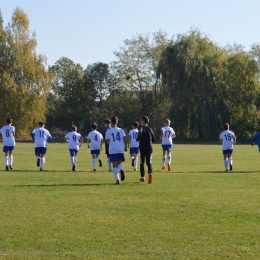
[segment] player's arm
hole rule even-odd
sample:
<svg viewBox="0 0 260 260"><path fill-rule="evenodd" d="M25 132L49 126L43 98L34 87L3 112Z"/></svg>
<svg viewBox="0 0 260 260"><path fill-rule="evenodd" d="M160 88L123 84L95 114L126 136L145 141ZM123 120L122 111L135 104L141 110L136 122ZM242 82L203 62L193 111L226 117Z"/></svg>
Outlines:
<svg viewBox="0 0 260 260"><path fill-rule="evenodd" d="M232 137L233 141L233 145L236 145L236 136L235 135Z"/></svg>
<svg viewBox="0 0 260 260"><path fill-rule="evenodd" d="M128 141L126 136L123 137L123 138L125 146L125 151L127 151L127 147Z"/></svg>
<svg viewBox="0 0 260 260"><path fill-rule="evenodd" d="M48 131L48 136L47 134L48 138L47 136L47 141L51 141L52 139L52 137Z"/></svg>
<svg viewBox="0 0 260 260"><path fill-rule="evenodd" d="M100 148L102 150L103 137L101 135Z"/></svg>
<svg viewBox="0 0 260 260"><path fill-rule="evenodd" d="M162 140L164 133L164 131L162 129L160 135L160 140Z"/></svg>
<svg viewBox="0 0 260 260"><path fill-rule="evenodd" d="M152 129L151 128L152 141L154 143L156 139L155 140L155 135Z"/></svg>
<svg viewBox="0 0 260 260"><path fill-rule="evenodd" d="M129 149L130 145L132 139L132 136L130 135L128 135L128 147Z"/></svg>
<svg viewBox="0 0 260 260"><path fill-rule="evenodd" d="M172 139L176 138L176 136L175 131L173 135L172 134Z"/></svg>
<svg viewBox="0 0 260 260"><path fill-rule="evenodd" d="M86 138L87 142L87 147L90 148L90 141L89 136Z"/></svg>
<svg viewBox="0 0 260 260"><path fill-rule="evenodd" d="M143 133L143 127L140 127L138 133L138 137L137 135L136 141L140 141L141 138Z"/></svg>
<svg viewBox="0 0 260 260"><path fill-rule="evenodd" d="M82 146L83 142L83 137L81 136L79 140L80 141L79 146L80 148Z"/></svg>
<svg viewBox="0 0 260 260"><path fill-rule="evenodd" d="M30 134L32 138L33 142L35 139L35 131L33 129Z"/></svg>
<svg viewBox="0 0 260 260"><path fill-rule="evenodd" d="M256 139L258 139L259 133L258 133L254 135L251 140L251 146L253 146Z"/></svg>
<svg viewBox="0 0 260 260"><path fill-rule="evenodd" d="M219 141L222 145L223 140L224 139L219 139Z"/></svg>

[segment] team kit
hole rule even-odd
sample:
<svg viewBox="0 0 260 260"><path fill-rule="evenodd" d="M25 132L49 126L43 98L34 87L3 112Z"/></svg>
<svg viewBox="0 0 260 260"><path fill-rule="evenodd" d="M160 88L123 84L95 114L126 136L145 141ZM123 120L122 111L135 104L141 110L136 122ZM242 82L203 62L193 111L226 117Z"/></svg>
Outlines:
<svg viewBox="0 0 260 260"><path fill-rule="evenodd" d="M152 183L153 179L152 160L153 144L155 141L155 136L154 132L149 125L149 118L146 116L142 116L140 124L137 122L132 123L132 127L127 136L124 130L118 127L118 117L115 116L104 121L104 129L101 135L97 130L98 126L94 122L91 126L92 130L86 138L88 147L91 151L93 171L96 171L96 161L102 168L102 162L99 156L102 149L102 143L105 142L105 149L109 171L112 171L117 185L126 179L122 163L125 161L125 152L130 148L130 157L133 169L137 172L138 162L138 156L140 153L140 181L145 183L145 162L148 169L148 184ZM46 129L43 121L40 121L38 127L31 132L31 136L34 142L35 149L36 163L40 170L43 171L45 163L45 155L47 151L48 143L52 138L50 132ZM13 170L13 152L15 145L15 128L12 124L12 118L7 118L6 122L7 124L0 129L3 141L3 148L6 171ZM167 169L171 172L171 153L173 140L176 136L175 132L170 125L171 121L166 118L164 125L161 129L160 139L161 139L163 152L162 159L162 170ZM222 144L225 171L232 171L233 167L232 155L234 146L236 143L236 137L234 133L229 130L229 124L224 124L224 130L220 135L219 139ZM83 143L83 137L77 131L77 127L73 125L70 132L65 135L65 140L68 144L72 167L72 171L76 171L77 156L79 149ZM258 145L260 148L260 132L252 137L252 146L258 138Z"/></svg>

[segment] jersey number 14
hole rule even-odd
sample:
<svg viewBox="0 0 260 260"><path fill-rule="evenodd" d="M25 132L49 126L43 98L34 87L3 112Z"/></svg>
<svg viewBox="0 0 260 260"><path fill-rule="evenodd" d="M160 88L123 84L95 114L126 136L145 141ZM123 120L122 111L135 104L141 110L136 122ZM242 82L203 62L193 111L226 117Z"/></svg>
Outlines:
<svg viewBox="0 0 260 260"><path fill-rule="evenodd" d="M111 133L114 143L117 139L120 143L121 139L119 131L116 135L116 138L113 132L112 135Z"/></svg>

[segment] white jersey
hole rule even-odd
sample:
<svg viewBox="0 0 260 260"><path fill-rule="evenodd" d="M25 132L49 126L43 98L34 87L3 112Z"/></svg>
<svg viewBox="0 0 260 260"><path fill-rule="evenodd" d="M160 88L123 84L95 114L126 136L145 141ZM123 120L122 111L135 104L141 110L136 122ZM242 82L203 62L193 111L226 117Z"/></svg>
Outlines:
<svg viewBox="0 0 260 260"><path fill-rule="evenodd" d="M31 133L31 134L34 139L34 143L36 148L39 147L46 147L46 149L48 145L48 141L52 139L52 138L48 130L43 127L41 127L34 129Z"/></svg>
<svg viewBox="0 0 260 260"><path fill-rule="evenodd" d="M172 145L172 136L175 135L175 131L169 126L165 126L161 128L161 129L163 135L162 136L162 145Z"/></svg>
<svg viewBox="0 0 260 260"><path fill-rule="evenodd" d="M105 139L108 140L109 140L109 154L113 154L124 153L125 148L124 139L126 135L123 129L116 127L112 127L108 129L107 128Z"/></svg>
<svg viewBox="0 0 260 260"><path fill-rule="evenodd" d="M89 141L90 139L91 144L90 145L90 150L101 150L101 145L103 138L101 133L96 130L91 131L88 135L87 138Z"/></svg>
<svg viewBox="0 0 260 260"><path fill-rule="evenodd" d="M65 137L65 139L68 139L68 145L69 149L74 149L78 150L79 149L79 145L81 137L81 135L75 131L74 131L67 133Z"/></svg>
<svg viewBox="0 0 260 260"><path fill-rule="evenodd" d="M236 135L232 132L228 130L223 131L220 135L220 140L222 140L222 149L224 150L233 149L233 139L235 136Z"/></svg>
<svg viewBox="0 0 260 260"><path fill-rule="evenodd" d="M135 148L139 147L139 141L136 141L138 134L139 130L138 132L138 129L133 129L129 131L128 136L132 137L131 138L130 146L131 148Z"/></svg>
<svg viewBox="0 0 260 260"><path fill-rule="evenodd" d="M14 138L15 132L15 127L10 125L5 125L7 126L3 126L0 130L1 135L2 134L3 141L3 145L6 146L15 146L15 136Z"/></svg>

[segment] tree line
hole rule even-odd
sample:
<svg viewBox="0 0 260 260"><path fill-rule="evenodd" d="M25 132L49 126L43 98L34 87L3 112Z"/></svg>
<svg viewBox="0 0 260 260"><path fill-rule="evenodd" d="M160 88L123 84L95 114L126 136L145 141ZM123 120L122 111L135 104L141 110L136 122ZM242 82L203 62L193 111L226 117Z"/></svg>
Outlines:
<svg viewBox="0 0 260 260"><path fill-rule="evenodd" d="M26 135L39 119L46 120L48 128L54 128L64 130L69 130L72 124L76 124L81 132L85 135L90 129L91 122L95 122L102 127L104 119L117 115L120 119L120 126L129 130L133 121L139 121L142 115L147 115L150 119L152 126L158 134L164 118L170 118L178 137L185 138L217 139L224 123L229 122L231 127L239 138L249 138L259 126L259 122L260 90L259 86L260 46L254 43L248 52L241 46L236 44L223 47L218 45L206 35L197 30L192 30L186 34L179 34L169 38L166 33L159 31L149 35L137 34L130 39L125 40L123 46L114 52L115 60L109 64L101 62L90 64L85 68L66 57L62 57L51 66L47 67L46 62L46 57L37 54L36 49L37 43L35 34L30 31L28 16L18 7L14 12L10 23L4 29L2 17L0 16L0 89L0 118L3 123L7 116L11 116L15 122L20 135Z"/></svg>

